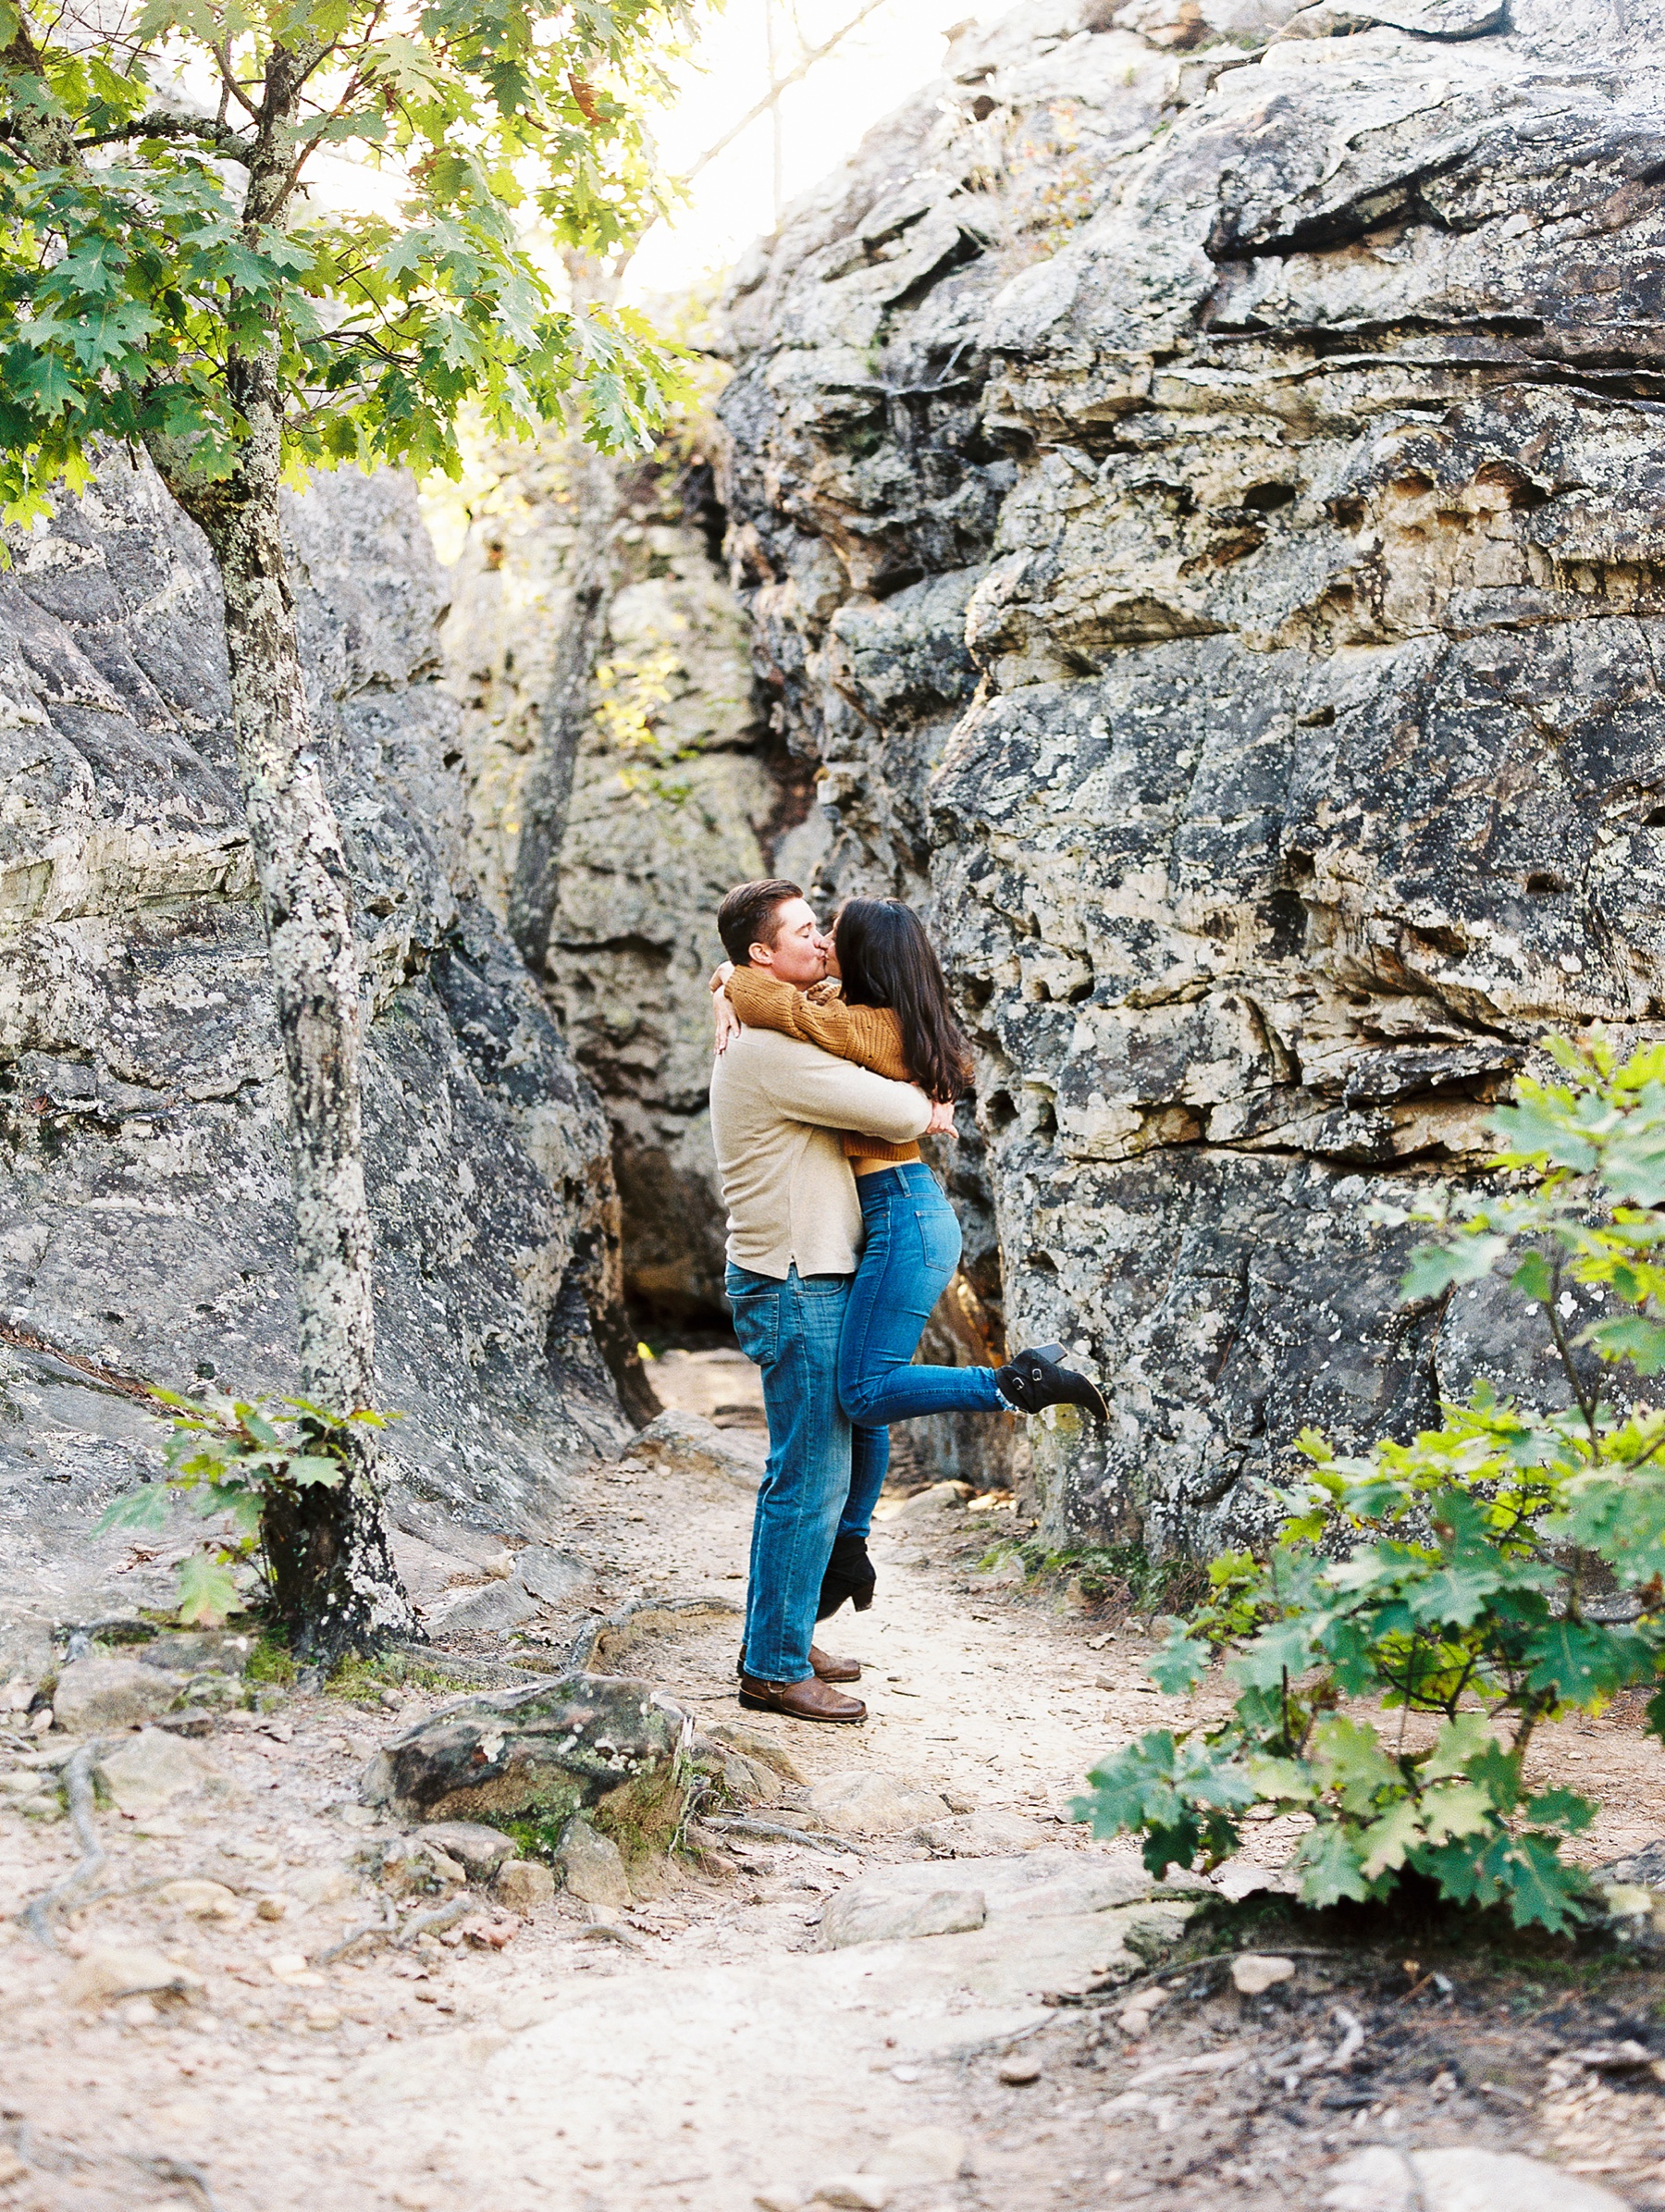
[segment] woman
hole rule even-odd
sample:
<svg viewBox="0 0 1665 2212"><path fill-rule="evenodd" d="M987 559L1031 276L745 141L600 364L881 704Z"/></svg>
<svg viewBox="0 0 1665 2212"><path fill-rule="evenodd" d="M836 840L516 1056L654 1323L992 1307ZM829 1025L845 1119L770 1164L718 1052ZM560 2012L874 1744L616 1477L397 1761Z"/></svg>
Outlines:
<svg viewBox="0 0 1665 2212"><path fill-rule="evenodd" d="M911 1365L929 1316L958 1265L962 1242L957 1220L916 1144L895 1145L851 1131L843 1140L857 1180L866 1231L863 1256L848 1298L840 1348L839 1399L855 1429L851 1489L823 1588L819 1617L823 1619L849 1597L858 1612L870 1605L875 1575L867 1554L867 1535L888 1465L888 1423L947 1411L1038 1412L1049 1404L1073 1403L1106 1418L1104 1398L1091 1379L1060 1365L1061 1345L1027 1350L1003 1368ZM951 1104L970 1084L970 1049L955 1019L939 962L919 919L899 900L847 900L835 919L831 969L839 978L843 996L807 995L758 970L722 965L712 981L742 1024L782 1031L892 1079L913 1082L941 1106ZM718 1002L718 1050L733 1032L721 997Z"/></svg>

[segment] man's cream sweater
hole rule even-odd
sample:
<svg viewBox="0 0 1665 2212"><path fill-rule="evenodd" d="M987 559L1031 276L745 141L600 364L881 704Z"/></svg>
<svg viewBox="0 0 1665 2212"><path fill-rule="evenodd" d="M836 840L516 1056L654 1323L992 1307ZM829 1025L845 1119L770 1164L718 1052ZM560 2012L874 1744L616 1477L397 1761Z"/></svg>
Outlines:
<svg viewBox="0 0 1665 2212"><path fill-rule="evenodd" d="M899 1144L922 1134L930 1119L930 1103L914 1085L890 1081L788 1035L748 1027L715 1060L710 1087L713 1138L729 1219L728 1257L749 1271L784 1280L795 1263L800 1275L853 1272L859 1262L863 1221L854 1179L838 1132L853 1129Z"/></svg>

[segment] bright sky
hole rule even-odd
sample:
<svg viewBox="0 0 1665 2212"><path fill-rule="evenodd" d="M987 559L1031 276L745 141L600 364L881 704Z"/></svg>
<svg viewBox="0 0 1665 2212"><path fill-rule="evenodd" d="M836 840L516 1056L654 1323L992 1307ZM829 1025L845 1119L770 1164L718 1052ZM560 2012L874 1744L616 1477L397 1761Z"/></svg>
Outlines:
<svg viewBox="0 0 1665 2212"><path fill-rule="evenodd" d="M1014 0L883 0L883 4L781 102L783 204L812 186L853 149L868 130L940 71L945 31L969 19L991 21L1008 12ZM779 76L857 13L862 0L729 0L709 19L695 67L683 70L684 95L655 126L666 172L684 174L769 88L768 19L772 16ZM642 242L631 269L628 289L637 298L678 292L707 272L730 266L758 235L773 229L773 133L765 114L698 176L692 189L692 204L676 221L659 223Z"/></svg>

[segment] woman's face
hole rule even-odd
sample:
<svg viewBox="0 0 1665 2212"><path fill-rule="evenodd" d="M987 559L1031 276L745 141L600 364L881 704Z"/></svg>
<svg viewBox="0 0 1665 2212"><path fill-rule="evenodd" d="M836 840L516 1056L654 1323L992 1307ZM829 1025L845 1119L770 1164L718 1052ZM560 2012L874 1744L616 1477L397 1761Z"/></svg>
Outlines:
<svg viewBox="0 0 1665 2212"><path fill-rule="evenodd" d="M837 946L837 923L835 920L826 938L826 972L829 978L839 979L842 975Z"/></svg>

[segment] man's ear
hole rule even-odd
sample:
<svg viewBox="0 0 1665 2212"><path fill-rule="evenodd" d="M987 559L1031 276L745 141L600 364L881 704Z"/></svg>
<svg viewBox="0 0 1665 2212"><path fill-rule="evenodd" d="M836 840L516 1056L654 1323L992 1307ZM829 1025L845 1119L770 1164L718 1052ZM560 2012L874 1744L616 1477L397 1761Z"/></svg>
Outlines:
<svg viewBox="0 0 1665 2212"><path fill-rule="evenodd" d="M773 963L773 947L755 941L748 948L748 965L771 970Z"/></svg>

